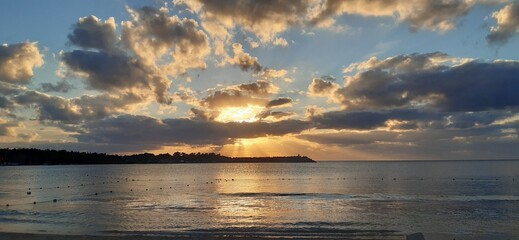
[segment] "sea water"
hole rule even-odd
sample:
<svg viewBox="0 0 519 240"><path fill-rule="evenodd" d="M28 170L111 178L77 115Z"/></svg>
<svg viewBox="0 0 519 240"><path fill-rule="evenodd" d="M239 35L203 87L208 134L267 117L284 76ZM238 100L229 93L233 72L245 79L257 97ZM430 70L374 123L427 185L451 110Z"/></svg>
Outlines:
<svg viewBox="0 0 519 240"><path fill-rule="evenodd" d="M304 237L357 237L376 236L383 239L400 239L405 234L421 232L429 239L519 239L519 161L432 161L273 163L241 164L157 164L135 165L31 166L0 166L0 232L107 235L141 234L173 236L199 234L275 237L299 236Z"/></svg>

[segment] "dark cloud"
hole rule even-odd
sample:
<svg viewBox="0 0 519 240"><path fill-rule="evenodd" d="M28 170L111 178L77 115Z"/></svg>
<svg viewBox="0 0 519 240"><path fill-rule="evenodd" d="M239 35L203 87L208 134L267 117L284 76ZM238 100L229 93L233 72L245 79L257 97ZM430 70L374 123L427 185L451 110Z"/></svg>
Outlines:
<svg viewBox="0 0 519 240"><path fill-rule="evenodd" d="M275 99L268 102L266 106L268 108L281 106L292 103L292 99L290 98L277 98L279 99Z"/></svg>
<svg viewBox="0 0 519 240"><path fill-rule="evenodd" d="M307 128L310 123L296 120L289 120L271 123L259 122L247 123L204 121L188 119L165 119L161 120L144 116L125 115L86 123L84 127L87 130L83 133L76 135L78 141L86 143L91 142L97 143L126 145L128 150L134 151L138 151L142 149L155 149L165 146L170 146L182 144L203 145L221 145L237 138L251 138L267 136L280 136L293 133L298 133Z"/></svg>
<svg viewBox="0 0 519 240"><path fill-rule="evenodd" d="M399 109L362 111L354 111L350 110L334 111L327 112L310 116L310 120L314 123L316 128L323 129L335 129L339 130L343 129L356 130L371 130L379 128L385 128L391 130L412 130L435 129L474 129L491 126L503 119L512 118L516 112L498 110L492 111L468 112L446 112L423 109L408 109L403 108ZM503 123L502 128L510 127Z"/></svg>
<svg viewBox="0 0 519 240"><path fill-rule="evenodd" d="M354 145L360 145L373 144L378 141L395 142L399 142L398 138L398 134L402 134L389 131L384 131L377 130L373 131L366 132L352 131L344 131L332 133L320 133L316 134L310 133L304 133L297 137L324 145L334 145L344 147L350 147Z"/></svg>
<svg viewBox="0 0 519 240"><path fill-rule="evenodd" d="M27 43L5 44L0 45L0 82L17 83L26 84L34 75L33 69L43 66L43 57L40 53L36 42L25 42Z"/></svg>
<svg viewBox="0 0 519 240"><path fill-rule="evenodd" d="M3 108L8 108L12 107L13 103L8 99L4 96L0 96L0 109Z"/></svg>
<svg viewBox="0 0 519 240"><path fill-rule="evenodd" d="M310 97L311 96L330 96L330 94L339 88L338 84L332 81L318 78L314 78L308 88Z"/></svg>
<svg viewBox="0 0 519 240"><path fill-rule="evenodd" d="M41 88L43 92L60 92L67 93L71 90L75 88L72 84L65 80L61 81L60 81L54 84L52 83L43 83L41 84Z"/></svg>
<svg viewBox="0 0 519 240"><path fill-rule="evenodd" d="M271 82L262 80L258 80L258 81L251 83L240 84L234 87L229 87L232 89L236 89L254 96L258 96L265 97L270 95L276 92L277 91L277 87L273 84Z"/></svg>
<svg viewBox="0 0 519 240"><path fill-rule="evenodd" d="M502 45L506 43L515 35L519 32L519 2L512 2L499 11L493 13L492 17L497 20L497 26L491 28L490 33L486 36L487 42L491 44Z"/></svg>
<svg viewBox="0 0 519 240"><path fill-rule="evenodd" d="M171 103L171 98L168 94L170 81L162 75L157 72L152 68L135 59L125 55L119 54L115 54L101 51L99 52L95 51L73 50L75 51L62 53L62 60L70 70L84 76L90 86L95 89L109 92L137 88L151 89L155 93L157 101L161 103Z"/></svg>
<svg viewBox="0 0 519 240"><path fill-rule="evenodd" d="M11 115L11 117L13 116L10 112L15 109L15 105L11 99L12 96L24 91L23 87L19 85L2 82L0 82L0 120L2 116L3 118L2 114Z"/></svg>
<svg viewBox="0 0 519 240"><path fill-rule="evenodd" d="M474 61L469 61L450 66L441 64L441 58L437 58L438 54L430 55L417 54L404 57L393 58L389 60L400 59L389 64L384 61L379 62L371 60L358 66L362 70L353 77L348 77L346 86L336 91L335 95L347 108L356 109L369 109L420 106L432 107L446 111L482 111L486 110L516 108L519 104L519 98L516 93L519 89L519 62L511 61L482 62ZM425 56L432 57L439 61L427 61L419 60L420 64L413 64L414 59ZM406 63L411 59L411 64ZM449 59L450 62L457 59Z"/></svg>
<svg viewBox="0 0 519 240"><path fill-rule="evenodd" d="M315 124L315 128L326 129L346 129L369 130L387 126L387 120L411 121L422 120L432 121L441 119L441 115L437 113L411 109L395 109L393 110L369 111L333 111L324 113L319 115L315 115L310 118Z"/></svg>
<svg viewBox="0 0 519 240"><path fill-rule="evenodd" d="M386 130L364 131L341 131L326 133L303 133L300 138L328 146L331 145L346 148L352 153L361 152L366 155L360 159L378 159L447 159L498 159L503 158L514 159L519 153L519 149L513 146L519 144L519 139L517 136L517 129L509 129L505 130L498 126L488 126L469 129L421 129L418 131L390 131Z"/></svg>
<svg viewBox="0 0 519 240"><path fill-rule="evenodd" d="M73 25L72 33L67 36L71 44L87 49L91 49L110 50L114 48L117 41L116 30L116 26L114 18L110 18L106 21L104 23L99 19L95 16L81 17L78 22Z"/></svg>
<svg viewBox="0 0 519 240"><path fill-rule="evenodd" d="M222 91L218 90L220 91L216 91L201 101L201 104L212 109L218 108L229 107L242 107L250 105L260 106L264 106L268 103L268 99L258 98L244 94L242 92L235 90L230 90Z"/></svg>
<svg viewBox="0 0 519 240"><path fill-rule="evenodd" d="M95 89L102 90L125 89L140 86L140 87L148 85L146 81L150 73L146 66L140 62L127 56L123 55L113 54L105 52L75 50L71 52L66 52L62 54L62 61L73 71L86 75L86 78L90 86Z"/></svg>
<svg viewBox="0 0 519 240"><path fill-rule="evenodd" d="M274 111L266 110L256 115L256 118L261 119L267 119L269 118L275 120L285 119L294 115L296 114L292 112L288 112Z"/></svg>
<svg viewBox="0 0 519 240"><path fill-rule="evenodd" d="M67 124L76 124L86 120L91 120L104 118L125 110L128 106L142 101L140 96L130 93L124 94L117 96L113 96L105 94L94 96L85 95L77 98L67 99L61 97L49 95L35 91L27 91L12 98L19 105L34 107L38 113L38 120L43 121L61 122Z"/></svg>
<svg viewBox="0 0 519 240"><path fill-rule="evenodd" d="M195 108L191 108L190 110L192 114L192 118L190 118L194 120L205 121L210 121L214 120L215 117L210 113L206 111Z"/></svg>
<svg viewBox="0 0 519 240"><path fill-rule="evenodd" d="M0 121L0 137L4 136L8 137L12 137L16 136L16 132L15 132L14 128L18 127L18 123L10 122L4 122Z"/></svg>

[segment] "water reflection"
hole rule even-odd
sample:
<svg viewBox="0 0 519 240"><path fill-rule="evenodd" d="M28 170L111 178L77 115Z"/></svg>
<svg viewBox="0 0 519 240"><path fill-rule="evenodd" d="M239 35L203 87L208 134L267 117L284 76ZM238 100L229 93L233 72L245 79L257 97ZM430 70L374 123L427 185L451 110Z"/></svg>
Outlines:
<svg viewBox="0 0 519 240"><path fill-rule="evenodd" d="M481 232L481 219L485 220L497 232L519 234L513 224L519 214L519 181L511 180L519 178L513 170L519 167L517 162L498 162L489 168L487 163L436 163L327 163L305 164L208 164L92 166L5 167L0 169L0 204L12 203L9 207L0 208L0 231L71 233L136 232L154 232L167 233L222 229L264 229L294 232L304 229L311 231L335 231L385 229L407 232L413 231L455 233L460 222L464 222L463 231L470 233ZM25 194L30 187L31 195Z"/></svg>

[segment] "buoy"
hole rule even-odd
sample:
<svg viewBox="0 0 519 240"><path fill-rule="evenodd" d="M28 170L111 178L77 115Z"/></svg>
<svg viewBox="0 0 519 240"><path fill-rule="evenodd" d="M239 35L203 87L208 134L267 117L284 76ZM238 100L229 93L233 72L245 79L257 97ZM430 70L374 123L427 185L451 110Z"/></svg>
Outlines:
<svg viewBox="0 0 519 240"><path fill-rule="evenodd" d="M57 201L57 199L53 199L53 202L56 203Z"/></svg>
<svg viewBox="0 0 519 240"><path fill-rule="evenodd" d="M29 191L28 190L27 195L31 195L31 192Z"/></svg>
<svg viewBox="0 0 519 240"><path fill-rule="evenodd" d="M35 200L33 203L34 204L36 204Z"/></svg>
<svg viewBox="0 0 519 240"><path fill-rule="evenodd" d="M11 205L7 204L6 203L6 207L9 207Z"/></svg>

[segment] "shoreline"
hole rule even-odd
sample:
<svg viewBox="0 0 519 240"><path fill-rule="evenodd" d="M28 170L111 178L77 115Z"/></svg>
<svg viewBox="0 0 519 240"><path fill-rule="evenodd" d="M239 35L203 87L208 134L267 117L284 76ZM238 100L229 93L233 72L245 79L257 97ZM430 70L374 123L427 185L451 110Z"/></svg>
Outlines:
<svg viewBox="0 0 519 240"><path fill-rule="evenodd" d="M260 240L267 239L312 239L335 240L416 240L443 239L511 239L510 235L497 233L464 234L442 233L405 233L382 230L364 231L359 231L354 230L349 233L319 232L286 232L282 234L276 234L270 235L269 232L237 232L233 231L225 232L226 231L208 232L182 232L160 233L137 233L133 234L129 233L97 235L61 234L41 232L43 233L27 233L5 232L0 232L0 239L13 240L177 240L200 239L227 239L232 240L237 239L241 240L248 239L256 239Z"/></svg>
<svg viewBox="0 0 519 240"><path fill-rule="evenodd" d="M205 231L158 233L128 233L114 234L92 235L63 234L49 233L44 232L40 233L27 233L5 232L0 232L0 238L10 240L141 240L148 239L153 240L194 239L272 239L315 239L315 238L332 240L339 239L345 240L352 239L373 240L377 239L382 240L388 240L407 239L405 234L384 230L362 231L353 230L350 232L344 232L338 231L336 232L332 231L301 232L297 231L291 232L273 232L253 231L249 232L245 231Z"/></svg>

